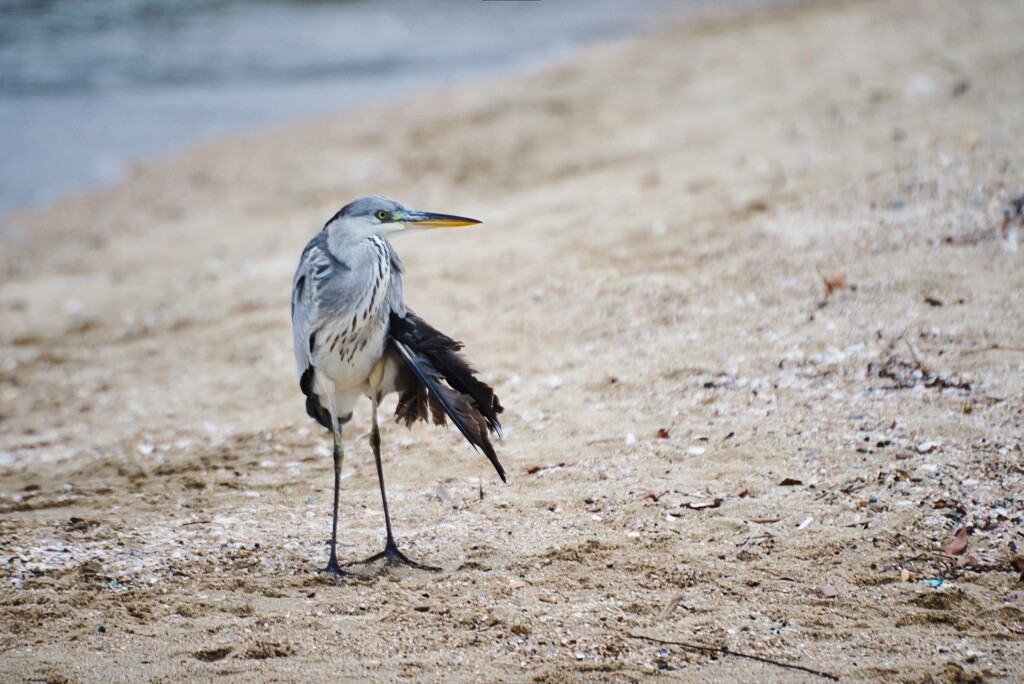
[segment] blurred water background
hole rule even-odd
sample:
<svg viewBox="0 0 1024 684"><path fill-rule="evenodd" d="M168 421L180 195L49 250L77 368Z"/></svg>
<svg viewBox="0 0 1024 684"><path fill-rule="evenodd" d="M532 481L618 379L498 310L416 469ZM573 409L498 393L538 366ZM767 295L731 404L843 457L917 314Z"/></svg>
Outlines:
<svg viewBox="0 0 1024 684"><path fill-rule="evenodd" d="M703 0L0 0L0 211L49 202L69 192L120 181L131 161L157 155L222 134L257 129L306 115L314 115L488 74L532 67L561 58L585 43L619 36L651 26L675 10L724 3Z"/></svg>

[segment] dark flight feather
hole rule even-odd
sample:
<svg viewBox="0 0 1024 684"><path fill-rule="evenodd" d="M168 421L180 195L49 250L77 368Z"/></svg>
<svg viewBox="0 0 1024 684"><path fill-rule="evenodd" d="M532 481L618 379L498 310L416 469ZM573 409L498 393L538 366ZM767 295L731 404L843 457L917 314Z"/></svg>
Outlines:
<svg viewBox="0 0 1024 684"><path fill-rule="evenodd" d="M505 472L497 457L489 438L488 431L501 435L501 427L497 416L503 409L492 388L477 378L474 370L459 353L463 345L438 331L409 310L404 318L393 313L391 317L389 342L398 353L411 373L399 378L399 400L396 409L396 418L410 425L417 420L432 420L435 424L444 425L448 416L467 440L485 454L497 471L502 480L506 480Z"/></svg>

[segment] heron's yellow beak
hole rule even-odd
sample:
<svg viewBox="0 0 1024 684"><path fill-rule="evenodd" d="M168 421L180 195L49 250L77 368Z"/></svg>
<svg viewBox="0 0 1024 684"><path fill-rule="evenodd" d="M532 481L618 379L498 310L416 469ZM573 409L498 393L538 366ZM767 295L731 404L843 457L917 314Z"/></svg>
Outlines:
<svg viewBox="0 0 1024 684"><path fill-rule="evenodd" d="M478 224L482 222L475 219L457 216L427 212L409 211L406 215L403 221L408 228L417 229L456 227Z"/></svg>

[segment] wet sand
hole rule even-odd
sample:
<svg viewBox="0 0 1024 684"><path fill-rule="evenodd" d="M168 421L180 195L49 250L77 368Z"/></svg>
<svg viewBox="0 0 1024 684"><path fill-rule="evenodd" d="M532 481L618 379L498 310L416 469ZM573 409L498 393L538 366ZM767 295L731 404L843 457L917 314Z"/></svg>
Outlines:
<svg viewBox="0 0 1024 684"><path fill-rule="evenodd" d="M226 680L623 681L664 674L685 680L818 681L820 677L761 662L643 641L637 635L740 651L857 680L944 681L1019 680L1024 674L1024 587L1013 564L1022 551L1024 385L1024 224L1014 199L1024 193L1023 5L995 0L972 3L861 0L707 16L593 50L565 66L211 144L135 169L126 184L8 218L19 233L2 243L0 433L0 679L52 681ZM328 438L305 415L293 368L288 310L291 275L303 244L341 204L366 191L390 194L415 207L483 218L479 228L400 238L407 301L429 321L461 340L507 406L500 456L510 474L508 486L451 430L383 422L385 464L396 531L404 550L444 571L400 570L336 587L315 572L326 562L331 476ZM378 551L384 531L363 405L349 428L338 555L351 560Z"/></svg>

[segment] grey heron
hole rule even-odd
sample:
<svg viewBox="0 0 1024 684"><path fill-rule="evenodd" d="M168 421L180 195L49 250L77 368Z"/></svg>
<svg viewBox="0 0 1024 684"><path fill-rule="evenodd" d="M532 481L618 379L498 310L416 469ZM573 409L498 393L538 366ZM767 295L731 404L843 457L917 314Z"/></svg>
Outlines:
<svg viewBox="0 0 1024 684"><path fill-rule="evenodd" d="M294 350L300 387L306 398L306 412L333 435L334 489L330 556L325 572L335 580L356 574L341 569L336 553L340 476L344 459L341 427L351 419L353 408L364 395L370 399L372 422L369 442L376 462L386 528L385 549L367 559L344 565L366 564L384 559L381 570L400 562L421 569L434 569L411 560L399 550L394 538L387 501L380 450L378 405L387 393L398 392L396 418L408 426L420 419L444 425L448 416L468 441L487 456L504 482L506 476L487 434L502 435L498 415L503 409L492 388L482 381L460 353L462 345L429 325L405 305L402 286L404 268L388 238L409 230L480 224L476 219L410 210L387 196L371 195L357 198L337 212L305 247L294 277L291 302Z"/></svg>

